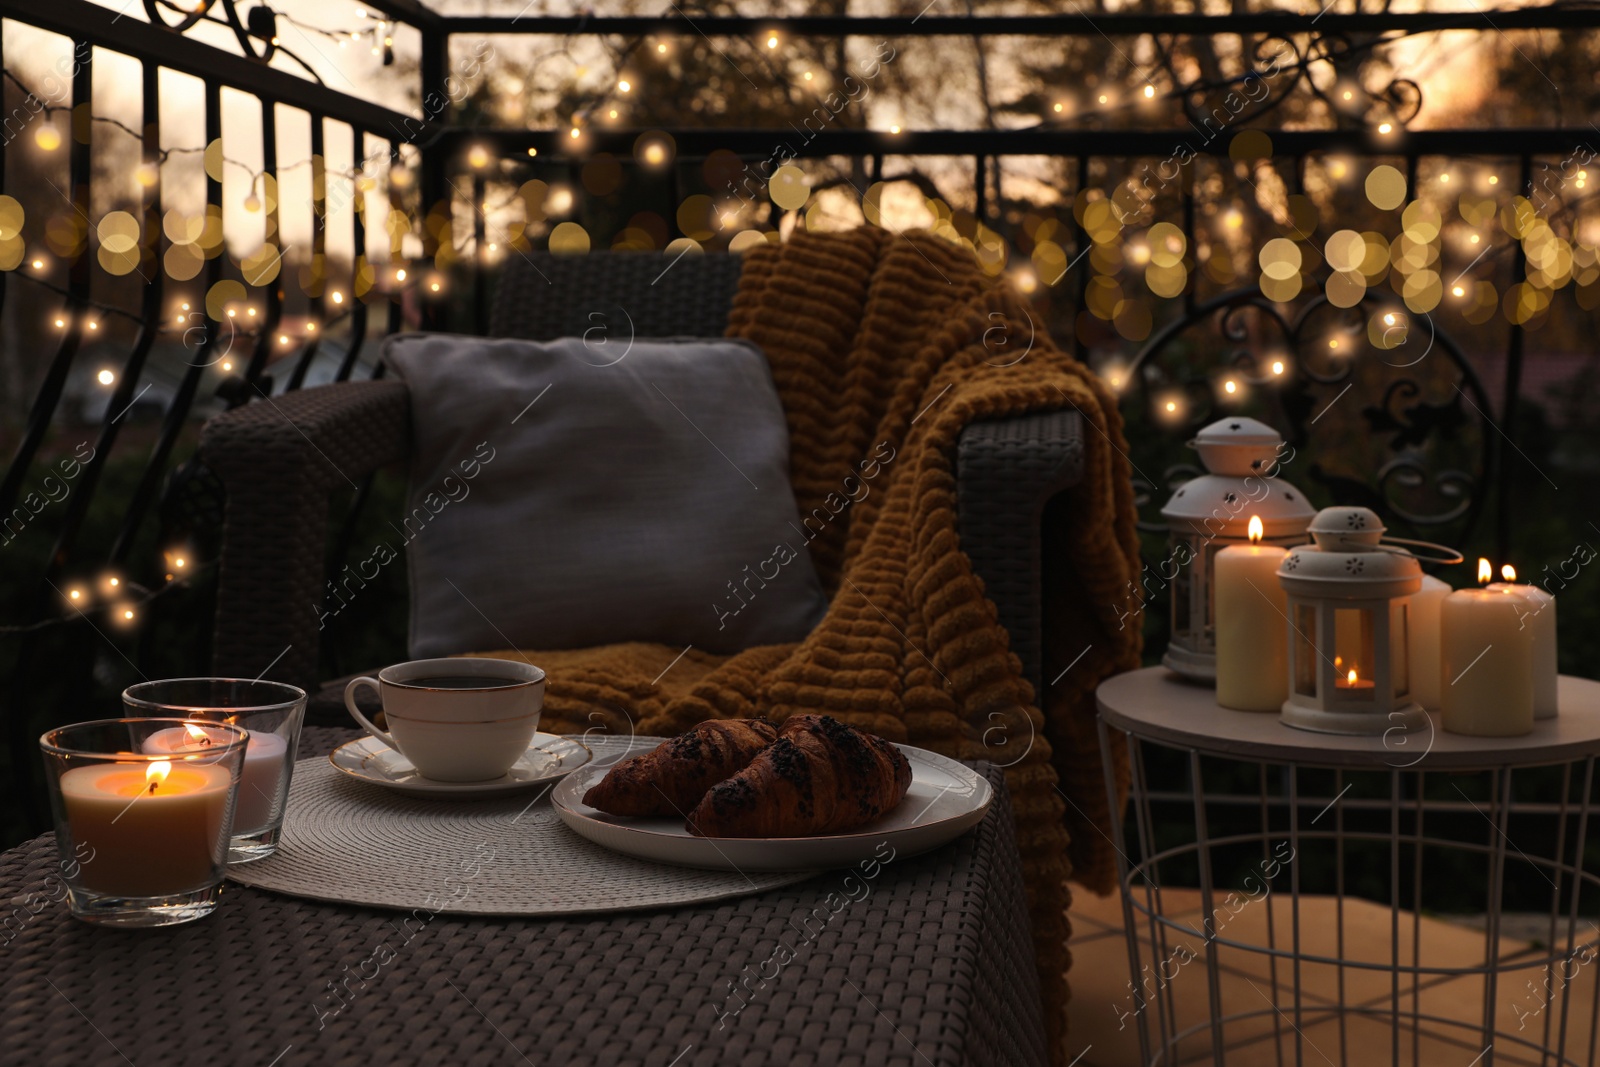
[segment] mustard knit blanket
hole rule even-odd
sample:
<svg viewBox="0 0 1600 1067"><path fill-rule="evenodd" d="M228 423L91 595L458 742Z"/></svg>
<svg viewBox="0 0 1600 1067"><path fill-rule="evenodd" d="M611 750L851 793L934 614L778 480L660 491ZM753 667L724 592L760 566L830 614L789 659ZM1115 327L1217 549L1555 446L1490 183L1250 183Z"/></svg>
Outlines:
<svg viewBox="0 0 1600 1067"><path fill-rule="evenodd" d="M1026 875L1040 976L1055 1054L1064 1061L1068 872L1103 893L1113 885L1106 796L1094 726L1094 688L1105 676L1139 665L1138 631L1118 617L1139 568L1130 475L1115 400L1088 369L1055 347L1009 288L984 276L969 253L941 239L865 227L848 233L805 234L748 252L727 333L754 341L767 353L790 427L792 483L816 567L832 602L826 618L804 642L720 656L643 643L538 653L489 653L536 662L549 672L543 729L673 735L706 718L824 711L869 731L957 758L995 758L995 709L1014 709L1005 736L1032 739L1026 756L1013 764L1017 745L1004 749L1007 778ZM1084 478L1070 493L1070 520L1055 543L1046 543L1055 590L1073 602L1047 617L1045 699L1034 693L957 538L954 451L959 432L971 421L1070 407L1084 417Z"/></svg>

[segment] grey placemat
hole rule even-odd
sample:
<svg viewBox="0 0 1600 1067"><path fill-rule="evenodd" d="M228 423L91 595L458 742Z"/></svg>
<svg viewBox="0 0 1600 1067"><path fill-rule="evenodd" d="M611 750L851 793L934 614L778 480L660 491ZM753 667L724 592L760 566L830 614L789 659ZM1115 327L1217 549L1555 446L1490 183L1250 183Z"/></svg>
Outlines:
<svg viewBox="0 0 1600 1067"><path fill-rule="evenodd" d="M350 780L334 769L325 757L298 761L294 774L283 835L276 856L229 869L231 881L310 899L446 914L521 916L571 915L673 907L738 897L806 880L816 872L717 872L655 864L611 852L568 830L550 806L547 787L503 798L472 801L417 799ZM590 744L601 762L612 762L623 753L620 746Z"/></svg>

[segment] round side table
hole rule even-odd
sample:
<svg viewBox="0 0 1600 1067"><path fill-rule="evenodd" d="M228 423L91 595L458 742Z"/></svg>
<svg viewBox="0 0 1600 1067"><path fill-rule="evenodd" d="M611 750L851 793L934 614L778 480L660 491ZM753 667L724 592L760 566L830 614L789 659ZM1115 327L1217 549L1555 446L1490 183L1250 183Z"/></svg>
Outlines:
<svg viewBox="0 0 1600 1067"><path fill-rule="evenodd" d="M1516 1064L1594 1066L1600 1022L1600 857L1588 858L1600 741L1600 682L1563 676L1558 715L1517 738L1477 738L1444 733L1433 713L1430 731L1361 737L1313 733L1285 726L1276 714L1232 711L1216 705L1214 692L1157 666L1112 677L1098 688L1101 747L1109 786L1131 980L1122 1002L1111 1006L1121 1026L1136 1025L1143 1064L1179 1064L1473 1067ZM1116 783L1118 740L1126 741L1130 767L1126 813Z"/></svg>

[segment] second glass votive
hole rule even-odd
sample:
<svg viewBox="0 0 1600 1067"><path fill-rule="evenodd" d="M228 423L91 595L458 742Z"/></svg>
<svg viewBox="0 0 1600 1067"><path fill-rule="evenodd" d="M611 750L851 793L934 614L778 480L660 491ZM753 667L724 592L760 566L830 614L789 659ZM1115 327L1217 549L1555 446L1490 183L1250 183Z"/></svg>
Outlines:
<svg viewBox="0 0 1600 1067"><path fill-rule="evenodd" d="M122 698L129 715L174 717L240 726L251 735L244 758L228 858L231 863L249 862L274 854L280 834L306 705L306 692L292 685L267 681L215 678L189 678L143 682L127 688ZM145 740L145 751L192 752L218 742L205 728L192 725L160 731Z"/></svg>

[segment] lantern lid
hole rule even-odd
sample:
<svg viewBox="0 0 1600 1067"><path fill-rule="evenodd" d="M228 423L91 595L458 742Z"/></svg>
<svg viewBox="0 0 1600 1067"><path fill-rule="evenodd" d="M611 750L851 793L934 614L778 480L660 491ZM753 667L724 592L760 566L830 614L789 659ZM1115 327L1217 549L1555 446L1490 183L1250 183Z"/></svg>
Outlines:
<svg viewBox="0 0 1600 1067"><path fill-rule="evenodd" d="M1422 575L1420 563L1407 549L1381 542L1385 528L1375 512L1362 507L1332 507L1319 511L1308 527L1315 543L1295 547L1288 552L1277 573L1285 591L1302 595L1357 600L1405 596L1419 591Z"/></svg>
<svg viewBox="0 0 1600 1067"><path fill-rule="evenodd" d="M1270 471L1284 444L1281 435L1269 425L1251 418L1240 417L1220 420L1201 429L1188 444L1199 453L1202 464L1212 473L1241 477Z"/></svg>
<svg viewBox="0 0 1600 1067"><path fill-rule="evenodd" d="M1314 510L1299 489L1281 479L1258 476L1244 478L1215 474L1206 474L1180 485L1161 512L1172 527L1221 537L1244 539L1251 517L1261 517L1265 536L1269 539L1303 534Z"/></svg>

